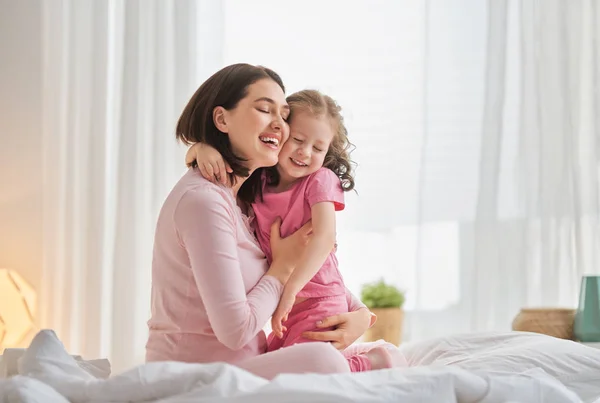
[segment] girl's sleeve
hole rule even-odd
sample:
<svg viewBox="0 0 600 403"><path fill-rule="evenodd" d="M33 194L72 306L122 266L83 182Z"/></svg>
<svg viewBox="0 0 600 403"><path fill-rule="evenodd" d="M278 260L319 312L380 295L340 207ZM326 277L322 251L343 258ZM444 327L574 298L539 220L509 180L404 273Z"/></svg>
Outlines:
<svg viewBox="0 0 600 403"><path fill-rule="evenodd" d="M210 324L218 340L232 350L240 349L253 339L265 325L277 306L283 289L282 284L273 276L263 276L250 292L246 294L238 252L236 232L236 221L233 209L221 194L205 189L193 189L186 192L181 199L175 211L174 220L183 247L187 251L196 285L206 310Z"/></svg>
<svg viewBox="0 0 600 403"><path fill-rule="evenodd" d="M334 202L335 210L338 211L343 210L345 206L344 194L339 177L332 171L326 168L322 168L315 172L308 181L306 193L306 198L310 207L319 202Z"/></svg>

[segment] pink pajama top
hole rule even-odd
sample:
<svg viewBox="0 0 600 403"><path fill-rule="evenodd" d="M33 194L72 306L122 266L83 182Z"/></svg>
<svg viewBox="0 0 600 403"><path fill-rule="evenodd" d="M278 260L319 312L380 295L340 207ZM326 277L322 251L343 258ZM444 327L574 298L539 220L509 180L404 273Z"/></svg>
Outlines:
<svg viewBox="0 0 600 403"><path fill-rule="evenodd" d="M263 328L277 306L283 287L276 278L264 275L268 267L267 261L249 227L247 217L242 214L230 189L211 183L203 178L197 170L190 169L178 182L168 196L159 214L155 236L152 267L151 315L149 323L149 337L146 347L146 361L222 362L234 363L266 352L266 337ZM352 311L365 306L350 293L345 291Z"/></svg>
<svg viewBox="0 0 600 403"><path fill-rule="evenodd" d="M275 192L267 186L265 174L262 182L263 199L252 204L255 217L254 227L261 248L266 254L268 261L271 262L272 258L270 243L270 229L272 224L277 217L282 218L281 231L281 237L287 237L311 220L312 207L316 204L322 202L333 202L336 211L344 210L344 196L339 177L332 170L325 168L321 168L314 173L296 181L291 188L283 192ZM298 297L311 298L328 297L344 295L346 291L342 276L338 269L338 262L333 250L316 274L297 295Z"/></svg>

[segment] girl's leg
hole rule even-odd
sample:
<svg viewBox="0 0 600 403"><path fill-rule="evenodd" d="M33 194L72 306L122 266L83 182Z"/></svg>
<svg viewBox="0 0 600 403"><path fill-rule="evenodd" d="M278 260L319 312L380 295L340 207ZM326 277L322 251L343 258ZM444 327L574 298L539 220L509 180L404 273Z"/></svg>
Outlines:
<svg viewBox="0 0 600 403"><path fill-rule="evenodd" d="M287 329L282 339L279 339L271 333L268 337L268 346L267 351L274 351L284 347L292 346L301 343L314 343L316 340L306 339L301 335L307 331L326 331L333 330L333 328L316 328L317 321L342 312L347 312L347 303L345 294L338 296L315 298L310 298L293 306L284 325Z"/></svg>
<svg viewBox="0 0 600 403"><path fill-rule="evenodd" d="M328 343L315 342L313 343L304 343L295 345L270 352L236 363L235 365L256 375L270 380L279 374L288 373L318 373L323 374L342 373L346 373L350 372L348 363L344 355Z"/></svg>
<svg viewBox="0 0 600 403"><path fill-rule="evenodd" d="M361 372L373 370L385 369L394 367L392 356L388 350L384 346L380 345L360 354L350 355L344 353L349 364L351 372Z"/></svg>
<svg viewBox="0 0 600 403"><path fill-rule="evenodd" d="M368 371L372 369L370 361L365 354L360 354L347 357L347 361L351 372L361 372Z"/></svg>

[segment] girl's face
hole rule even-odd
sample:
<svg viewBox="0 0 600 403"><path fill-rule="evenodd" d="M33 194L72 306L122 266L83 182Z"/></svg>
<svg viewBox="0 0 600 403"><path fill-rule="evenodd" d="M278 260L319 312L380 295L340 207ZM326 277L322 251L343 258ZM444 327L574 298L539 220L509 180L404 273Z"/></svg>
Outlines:
<svg viewBox="0 0 600 403"><path fill-rule="evenodd" d="M247 160L245 165L252 171L260 167L274 166L278 161L278 157L283 145L289 136L289 127L286 121L289 115L289 107L285 99L285 94L279 85L271 79L266 78L258 81L248 87L247 94L237 105L234 109L226 110L220 106L214 109L213 118L217 127L228 136L235 154Z"/></svg>
<svg viewBox="0 0 600 403"><path fill-rule="evenodd" d="M330 120L325 116L320 116L316 117L309 113L302 111L295 113L290 125L290 135L289 139L283 146L279 156L278 169L283 179L298 179L309 175L315 172L322 167L331 142L333 140L335 133Z"/></svg>

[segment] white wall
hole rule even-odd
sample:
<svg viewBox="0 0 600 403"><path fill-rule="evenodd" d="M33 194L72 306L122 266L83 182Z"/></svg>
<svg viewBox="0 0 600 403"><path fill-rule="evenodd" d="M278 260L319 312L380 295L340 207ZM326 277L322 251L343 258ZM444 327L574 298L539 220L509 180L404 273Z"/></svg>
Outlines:
<svg viewBox="0 0 600 403"><path fill-rule="evenodd" d="M0 0L0 268L7 267L15 269L39 291L40 285L42 258L42 154L41 47L42 43L41 24L41 0Z"/></svg>

